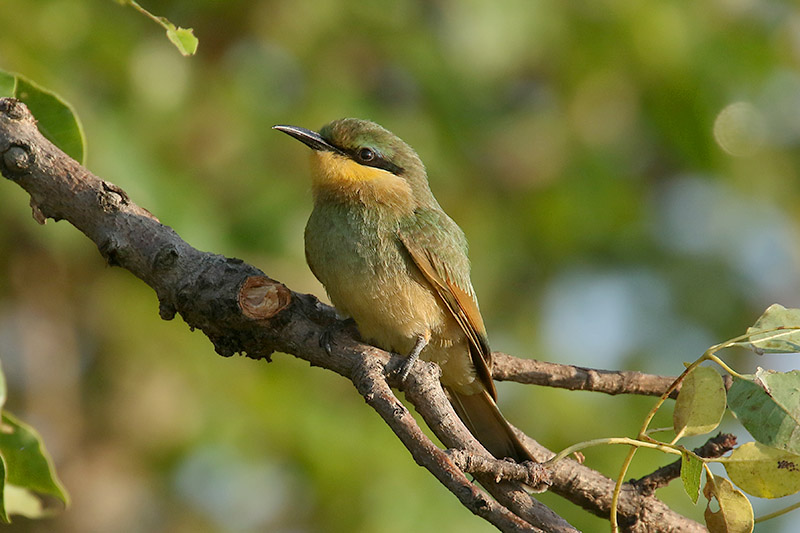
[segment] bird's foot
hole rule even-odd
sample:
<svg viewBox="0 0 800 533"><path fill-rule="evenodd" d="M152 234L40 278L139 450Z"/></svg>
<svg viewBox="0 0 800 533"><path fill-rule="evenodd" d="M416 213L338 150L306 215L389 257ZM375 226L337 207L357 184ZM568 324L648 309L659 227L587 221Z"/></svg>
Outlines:
<svg viewBox="0 0 800 533"><path fill-rule="evenodd" d="M420 355L422 351L427 345L430 339L430 333L418 336L414 346L397 370L397 376L400 382L404 382Z"/></svg>
<svg viewBox="0 0 800 533"><path fill-rule="evenodd" d="M351 318L347 318L336 322L329 326L325 327L319 338L319 346L324 349L327 355L330 356L332 352L333 339L336 334L345 330L353 328L354 337L358 338L358 334L355 328L355 321Z"/></svg>
<svg viewBox="0 0 800 533"><path fill-rule="evenodd" d="M409 374L415 363L418 357L411 358L406 356L396 371L398 379L402 382L404 382Z"/></svg>

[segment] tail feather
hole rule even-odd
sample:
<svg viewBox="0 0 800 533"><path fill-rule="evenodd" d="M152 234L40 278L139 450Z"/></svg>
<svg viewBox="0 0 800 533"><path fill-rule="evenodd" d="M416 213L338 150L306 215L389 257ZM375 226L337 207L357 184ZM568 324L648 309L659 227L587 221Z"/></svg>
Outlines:
<svg viewBox="0 0 800 533"><path fill-rule="evenodd" d="M482 391L476 394L461 394L448 387L446 390L455 411L476 439L494 456L500 459L508 457L520 462L528 460L534 460L530 453L521 442L499 410L496 404L487 391Z"/></svg>

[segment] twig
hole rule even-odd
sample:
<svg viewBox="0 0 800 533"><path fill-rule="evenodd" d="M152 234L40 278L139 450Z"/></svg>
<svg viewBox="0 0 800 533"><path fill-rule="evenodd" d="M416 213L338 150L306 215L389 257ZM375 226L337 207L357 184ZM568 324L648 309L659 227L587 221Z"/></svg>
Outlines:
<svg viewBox="0 0 800 533"><path fill-rule="evenodd" d="M665 486L674 479L680 477L681 459L666 465L643 477L629 482L634 487L643 495L648 496L654 494L656 490ZM706 458L713 458L720 457L733 449L736 445L736 435L720 433L716 436L711 438L703 445L693 450L698 456Z"/></svg>

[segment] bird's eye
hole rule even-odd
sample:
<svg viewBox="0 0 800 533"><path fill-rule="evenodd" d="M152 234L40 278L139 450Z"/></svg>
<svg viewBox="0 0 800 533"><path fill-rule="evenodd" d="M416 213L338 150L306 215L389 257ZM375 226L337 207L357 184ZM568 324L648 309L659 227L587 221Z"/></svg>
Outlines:
<svg viewBox="0 0 800 533"><path fill-rule="evenodd" d="M360 160L365 162L369 162L374 160L376 156L375 152L369 148L363 148L358 152L358 156Z"/></svg>

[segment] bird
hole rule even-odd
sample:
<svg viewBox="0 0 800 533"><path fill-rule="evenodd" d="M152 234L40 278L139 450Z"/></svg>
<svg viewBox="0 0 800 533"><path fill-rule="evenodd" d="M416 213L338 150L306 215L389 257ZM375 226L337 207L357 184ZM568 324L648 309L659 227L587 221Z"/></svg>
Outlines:
<svg viewBox="0 0 800 533"><path fill-rule="evenodd" d="M441 370L440 381L456 413L475 438L497 459L510 458L518 462L534 459L496 406L497 394L492 378L492 358L485 327L471 281L466 237L460 227L444 212L431 191L425 167L416 152L399 137L373 121L345 117L328 123L317 132L297 126L277 125L272 127L311 147L311 183L313 206L304 234L306 260L313 274L322 284L337 311L354 321L362 339L384 350L407 356L399 374L403 381L417 359L438 363Z"/></svg>

